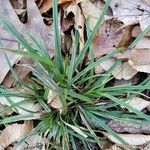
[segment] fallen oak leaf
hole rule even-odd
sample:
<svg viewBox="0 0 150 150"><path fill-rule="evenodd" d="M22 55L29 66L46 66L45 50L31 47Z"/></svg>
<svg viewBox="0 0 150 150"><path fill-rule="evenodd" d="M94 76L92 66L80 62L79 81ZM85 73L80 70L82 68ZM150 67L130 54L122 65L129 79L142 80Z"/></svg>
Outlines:
<svg viewBox="0 0 150 150"><path fill-rule="evenodd" d="M43 138L42 137L42 136L35 134L37 135L33 135L26 138L25 142L17 146L17 145L13 147L13 150L19 150L32 149L41 150L45 150L46 142L47 140Z"/></svg>
<svg viewBox="0 0 150 150"><path fill-rule="evenodd" d="M139 23L142 30L142 31L147 27L150 25L150 16L149 18L150 13L150 9L149 0L118 0L113 0L115 1L111 1L110 6L112 9L114 17L118 18L117 19L122 21L126 25L136 24Z"/></svg>
<svg viewBox="0 0 150 150"><path fill-rule="evenodd" d="M29 102L31 103L21 104L20 103L19 107L15 107L15 110L17 110L18 114L23 115L27 115L31 113L27 111L33 111L31 112L37 113L41 111L42 109L40 105L38 104L33 103ZM9 98L12 102L13 103L24 102L25 100L25 98L17 97L9 97ZM5 106L10 106L12 105L8 100L6 97L0 97L0 103ZM38 114L37 117L39 117Z"/></svg>
<svg viewBox="0 0 150 150"><path fill-rule="evenodd" d="M121 64L120 62L112 72L111 72L114 77L119 80L123 79L128 80L132 78L133 76L137 74L137 71L131 67L129 63L127 62L121 62ZM99 64L96 68L97 74L102 72L99 72L98 73L98 69L101 71L101 69L105 69L103 70L108 71L113 65L116 61L115 58L110 58L105 61Z"/></svg>
<svg viewBox="0 0 150 150"><path fill-rule="evenodd" d="M128 62L132 68L138 71L143 72L149 73L150 71L150 59L146 59L149 58L150 58L150 49L148 48L144 49L134 48L136 49L128 50L125 52L117 54L115 57L123 59L128 59Z"/></svg>
<svg viewBox="0 0 150 150"><path fill-rule="evenodd" d="M139 145L145 144L146 142L150 141L150 135L135 134L118 134L118 136L119 136L127 143L134 146ZM113 142L117 144L123 144L115 138L115 137L108 133L105 133L103 132L104 135Z"/></svg>
<svg viewBox="0 0 150 150"><path fill-rule="evenodd" d="M16 62L14 66L13 67L13 68L19 78L20 81L26 80L24 79L27 78L28 75L31 71L32 70L28 68L23 66L25 64L34 66L32 65L34 65L34 61L31 59L22 57L17 64ZM6 76L4 80L3 81L2 85L5 87L10 88L13 86L14 86L15 82L15 80L11 72L9 72Z"/></svg>
<svg viewBox="0 0 150 150"><path fill-rule="evenodd" d="M112 19L110 19L104 22L103 23L100 27L98 32L93 40L93 44L94 56L97 58L101 57L103 55L108 53L114 49L116 47L117 47L122 37L123 33L122 26L123 28L123 23L119 21Z"/></svg>
<svg viewBox="0 0 150 150"><path fill-rule="evenodd" d="M7 125L5 129L1 132L0 137L0 147L1 145L4 149L5 148L14 142L15 142L19 140L29 133L33 128L33 122L31 121L26 121L22 124L18 124L16 123L11 125Z"/></svg>
<svg viewBox="0 0 150 150"><path fill-rule="evenodd" d="M73 13L74 15L74 25L77 30L78 30L80 37L80 47L81 45L80 49L83 45L84 43L84 24L85 20L82 14L80 7L74 2L75 3L72 3L66 8L65 13L66 18L69 13Z"/></svg>
<svg viewBox="0 0 150 150"><path fill-rule="evenodd" d="M31 35L35 37L37 37L37 35L41 37L41 39L44 39L44 44L48 51L51 55L52 57L54 54L54 49L53 51L54 46L53 41L53 33L52 26L48 26L44 24L43 19L34 1L34 0L27 1L27 8L28 18L27 23L24 24L20 22L12 6L9 1L10 0L6 0L5 3L1 0L0 1L0 8L2 15L8 18L8 19L22 36L27 39L28 39L26 31L30 32Z"/></svg>
<svg viewBox="0 0 150 150"><path fill-rule="evenodd" d="M53 7L52 0L42 0L38 2L39 1L35 0L37 1L38 8L40 9L41 14L45 13L46 12L52 8ZM72 2L75 0L58 0L58 5L61 5L68 2Z"/></svg>

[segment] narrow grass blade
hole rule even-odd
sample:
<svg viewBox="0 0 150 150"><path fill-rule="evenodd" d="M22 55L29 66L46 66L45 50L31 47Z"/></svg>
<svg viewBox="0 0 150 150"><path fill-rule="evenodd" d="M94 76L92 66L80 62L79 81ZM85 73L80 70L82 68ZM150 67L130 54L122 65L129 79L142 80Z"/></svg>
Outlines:
<svg viewBox="0 0 150 150"><path fill-rule="evenodd" d="M71 82L73 74L75 70L74 71L74 66L76 58L77 51L79 39L79 34L77 30L76 29L75 34L74 44L71 50L72 56L71 54L71 58L70 65L68 71L68 81L67 82L69 87L71 84Z"/></svg>
<svg viewBox="0 0 150 150"><path fill-rule="evenodd" d="M95 122L101 127L113 136L123 144L127 146L129 146L129 144L124 141L121 137L116 134L118 133L116 133L104 123L102 122L104 121L102 121L97 117L91 113L86 111L85 114L87 116L84 116L89 118L87 119L89 119L93 122Z"/></svg>
<svg viewBox="0 0 150 150"><path fill-rule="evenodd" d="M92 69L99 64L104 61L118 53L118 52L122 50L123 49L117 49L113 51L106 55L107 56L102 57L96 61L92 63L83 70L77 75L75 76L72 82L74 83L76 81L82 76Z"/></svg>
<svg viewBox="0 0 150 150"><path fill-rule="evenodd" d="M150 121L150 117L146 115L140 111L134 108L128 104L126 103L122 100L112 96L106 93L102 93L102 96L106 97L116 103L123 106L129 110L136 114L140 117L144 118L146 120Z"/></svg>
<svg viewBox="0 0 150 150"><path fill-rule="evenodd" d="M53 16L54 30L55 45L55 53L56 51L55 56L55 61L61 73L62 73L64 72L63 59L61 51L61 40L59 31L59 27L58 24L59 26L58 19L58 5L57 7L58 3L57 0L52 0L53 4Z"/></svg>

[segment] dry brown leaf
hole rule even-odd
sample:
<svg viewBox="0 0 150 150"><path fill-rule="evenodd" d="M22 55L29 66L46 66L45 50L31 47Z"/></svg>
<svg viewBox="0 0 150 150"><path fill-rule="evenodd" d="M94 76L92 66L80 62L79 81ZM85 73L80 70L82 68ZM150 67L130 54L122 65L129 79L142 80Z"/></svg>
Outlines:
<svg viewBox="0 0 150 150"><path fill-rule="evenodd" d="M14 69L20 80L23 81L31 71L32 70L28 68L23 66L22 65L26 64L32 66L33 66L34 62L32 59L26 58L21 58L18 64L14 65L13 69ZM2 84L3 86L8 88L12 87L15 83L15 81L14 77L13 77L11 72L9 72L5 78Z"/></svg>
<svg viewBox="0 0 150 150"><path fill-rule="evenodd" d="M150 37L145 37L141 39L137 44L135 48L140 49L144 49L149 48L150 50Z"/></svg>
<svg viewBox="0 0 150 150"><path fill-rule="evenodd" d="M144 109L145 108L150 105L150 101L148 101L138 97L136 97L126 102L128 103L128 104L140 111Z"/></svg>
<svg viewBox="0 0 150 150"><path fill-rule="evenodd" d="M105 54L106 54L111 51L116 47L117 47L122 37L123 31L122 32L121 28L123 24L120 22L116 20L112 19L105 21L101 26L99 29L99 30L93 41L94 56L96 57L100 57Z"/></svg>
<svg viewBox="0 0 150 150"><path fill-rule="evenodd" d="M126 25L136 24L139 23L142 30L142 31L147 27L150 25L150 16L149 18L150 12L150 7L149 0L113 0L112 2L111 0L110 7L112 8L114 17L115 17L120 20Z"/></svg>
<svg viewBox="0 0 150 150"><path fill-rule="evenodd" d="M46 103L50 104L51 107L58 109L61 111L62 107L62 105L61 101L59 97L59 94L51 90L50 90L48 94L48 102Z"/></svg>
<svg viewBox="0 0 150 150"><path fill-rule="evenodd" d="M112 72L112 74L115 78L119 80L122 79L128 80L132 78L137 72L137 71L132 68L129 64L128 62L125 62L121 63L117 66L116 67ZM102 73L97 71L101 70L100 71L102 70L99 69L105 69L103 70L108 71L115 62L116 61L115 58L110 58L108 59L100 64L101 65L97 66L96 71L96 73Z"/></svg>
<svg viewBox="0 0 150 150"><path fill-rule="evenodd" d="M113 120L109 121L109 123L107 124L110 128L119 133L129 133L140 134L138 133L149 134L150 132L150 126L149 122L143 121L142 123L141 121L135 122L135 120L130 120L129 118L128 122L118 121Z"/></svg>
<svg viewBox="0 0 150 150"><path fill-rule="evenodd" d="M93 29L96 24L98 18L100 14L102 6L103 6L102 2L101 5L100 9L99 9L93 4L88 0L82 0L80 3L82 11L85 17L85 18L90 17L90 24L89 24L92 31Z"/></svg>
<svg viewBox="0 0 150 150"><path fill-rule="evenodd" d="M0 85L2 83L5 77L9 71L10 69L9 65L8 65L6 60L5 57L4 53L2 52L0 52ZM10 60L10 63L12 66L20 60L21 56L19 55L13 54L15 53L7 52L8 59Z"/></svg>
<svg viewBox="0 0 150 150"><path fill-rule="evenodd" d="M0 41L4 48L5 47L13 49L20 49L20 46L18 42L13 38L12 37L6 30L7 29L4 29L0 24ZM2 83L5 77L9 71L10 69L10 67L9 67L5 58L4 52L0 51L0 84ZM6 52L7 55L11 65L13 66L16 63L21 59L21 56L15 54L10 52Z"/></svg>
<svg viewBox="0 0 150 150"><path fill-rule="evenodd" d="M38 2L38 6L40 10L41 13L44 13L51 9L53 7L52 2L52 0L42 0ZM58 0L58 4L60 5L68 2L72 2L75 0Z"/></svg>
<svg viewBox="0 0 150 150"><path fill-rule="evenodd" d="M128 59L133 61L135 65L145 65L143 64L147 65L145 64L150 64L150 59L146 59L149 58L150 58L150 50L148 49L131 49L133 50L128 50L122 53L116 55L117 59L118 58Z"/></svg>
<svg viewBox="0 0 150 150"><path fill-rule="evenodd" d="M148 48L146 49L135 49L129 50L123 53L117 54L116 57L121 58L127 59L126 58L129 60L128 62L132 68L138 71L143 72L150 73L150 59L147 58L150 58L150 49Z"/></svg>
<svg viewBox="0 0 150 150"><path fill-rule="evenodd" d="M19 108L16 108L17 112L22 115L25 115L30 114L30 113L24 110L25 109L29 111L38 112L42 111L41 110L41 106L38 104L30 103L26 103L28 104L23 104L19 106L23 108L23 109ZM11 102L10 104L9 101L6 99L8 98L2 97L0 97L0 103L5 106L11 106ZM25 100L23 99L25 98L17 97L10 97L10 100L14 103L20 102ZM39 117L38 114L37 117Z"/></svg>
<svg viewBox="0 0 150 150"><path fill-rule="evenodd" d="M26 139L24 143L17 146L13 146L15 147L11 150L26 150L24 149L31 150L29 149L34 150L32 149L36 150L34 149L39 150L45 150L45 148L46 142L44 141L47 141L40 136L38 135L33 135L31 136L30 136Z"/></svg>
<svg viewBox="0 0 150 150"><path fill-rule="evenodd" d="M116 144L112 145L111 147L103 149L104 150L125 150L123 149L122 148L122 147Z"/></svg>
<svg viewBox="0 0 150 150"><path fill-rule="evenodd" d="M0 147L1 145L4 149L5 148L14 142L15 142L22 138L30 132L33 128L33 122L31 121L25 121L24 124L17 124L7 125L5 129L1 132L0 137Z"/></svg>
<svg viewBox="0 0 150 150"><path fill-rule="evenodd" d="M140 35L142 31L141 30L140 26L135 26L132 31L132 36L136 38Z"/></svg>
<svg viewBox="0 0 150 150"><path fill-rule="evenodd" d="M150 135L135 134L118 134L118 136L119 136L127 143L131 145L140 145L144 144L149 141L150 141ZM112 142L119 144L123 144L115 138L113 137L115 136L113 136L108 133L104 133L105 136L109 138Z"/></svg>
<svg viewBox="0 0 150 150"><path fill-rule="evenodd" d="M3 1L4 0L0 0L0 9L3 16L7 17L7 18L13 25L24 38L27 38L27 35L25 31L28 31L31 35L35 37L40 36L43 40L44 38L44 42L47 49L52 56L54 55L54 49L53 51L54 46L53 41L53 31L52 26L46 26L48 25L44 24L43 19L34 1L34 0L27 1L27 8L28 18L27 23L24 24L19 21L18 17L15 12L12 6L9 1L10 0L5 0L5 4Z"/></svg>
<svg viewBox="0 0 150 150"><path fill-rule="evenodd" d="M65 11L66 18L67 16L71 11L74 15L74 21L75 21L74 25L75 27L78 31L80 35L80 45L82 45L81 48L83 46L84 42L84 24L85 20L83 16L80 8L76 3L73 3L69 5Z"/></svg>
<svg viewBox="0 0 150 150"><path fill-rule="evenodd" d="M132 42L132 31L134 26L130 25L131 26L127 26L123 28L123 33L121 39L118 44L117 47L128 47Z"/></svg>

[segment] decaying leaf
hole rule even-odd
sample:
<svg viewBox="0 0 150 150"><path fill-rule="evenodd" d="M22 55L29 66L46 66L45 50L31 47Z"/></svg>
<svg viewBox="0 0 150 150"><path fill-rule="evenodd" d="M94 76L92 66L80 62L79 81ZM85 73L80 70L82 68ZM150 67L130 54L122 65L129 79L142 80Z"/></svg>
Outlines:
<svg viewBox="0 0 150 150"><path fill-rule="evenodd" d="M133 68L138 71L142 72L146 72L149 73L150 71L150 66L149 68L150 64L149 66L150 62L150 59L147 58L150 58L150 52L149 48L147 49L135 49L129 50L123 53L117 54L117 56L115 57L121 58L125 58L123 59L127 58L129 60L128 62L132 67Z"/></svg>
<svg viewBox="0 0 150 150"><path fill-rule="evenodd" d="M84 22L85 20L82 14L80 7L75 3L72 3L66 8L65 13L66 17L69 13L73 13L74 17L74 25L75 27L78 31L80 35L80 45L83 45L84 43Z"/></svg>
<svg viewBox="0 0 150 150"><path fill-rule="evenodd" d="M61 101L59 97L59 94L51 90L50 90L48 94L48 102L46 103L50 104L50 106L54 108L62 110L60 109L62 109L62 105Z"/></svg>
<svg viewBox="0 0 150 150"><path fill-rule="evenodd" d="M112 74L115 78L120 80L121 79L129 80L130 79L138 72L130 66L128 62L123 62L119 64L118 64L114 70L113 69ZM115 58L110 58L108 59L100 64L101 65L97 66L97 72L95 73L99 73L98 70L99 69L101 71L100 69L105 69L103 70L108 71L115 62L116 61Z"/></svg>
<svg viewBox="0 0 150 150"><path fill-rule="evenodd" d="M144 144L149 141L150 141L150 135L135 134L118 134L125 142L131 145L140 145ZM119 144L123 144L111 135L108 133L104 133L105 136L109 138L112 142Z"/></svg>
<svg viewBox="0 0 150 150"><path fill-rule="evenodd" d="M115 17L120 20L126 25L136 24L139 23L142 30L143 30L150 25L150 16L149 18L150 13L150 9L149 0L113 0L112 2L111 0L110 7L112 8L114 17Z"/></svg>
<svg viewBox="0 0 150 150"><path fill-rule="evenodd" d="M17 75L21 81L25 80L25 79L27 76L31 71L32 70L28 68L23 66L24 64L32 66L34 65L34 61L31 59L22 57L19 61L19 63L16 63L13 68ZM14 77L13 77L11 72L9 72L5 78L2 84L4 87L10 88L15 84L15 80Z"/></svg>
<svg viewBox="0 0 150 150"><path fill-rule="evenodd" d="M41 14L46 12L51 9L53 5L52 4L52 0L39 0L41 1L36 0L37 2L38 7L40 10ZM58 0L58 4L60 5L65 3L68 2L72 2L75 0Z"/></svg>
<svg viewBox="0 0 150 150"><path fill-rule="evenodd" d="M130 120L127 122L119 121L111 120L107 125L115 131L119 133L127 133L140 134L138 133L149 134L150 132L150 126L149 122L144 121L142 122L143 121L138 121L138 124L136 121L128 119Z"/></svg>
<svg viewBox="0 0 150 150"><path fill-rule="evenodd" d="M38 112L37 113L41 111L41 108L39 104L35 104L30 102L30 103L18 105L22 108L17 107L16 109L19 114L23 115L30 114L29 110L30 111L34 112ZM9 99L10 101L11 99L12 103L22 102L20 101L24 102L25 99L20 97L10 97ZM11 104L8 100L7 98L3 97L0 97L0 102L2 105L11 106Z"/></svg>
<svg viewBox="0 0 150 150"><path fill-rule="evenodd" d="M7 29L4 29L0 24L0 47L3 48L1 47L6 47L12 49L20 49L20 46L18 42L13 38L12 37L6 30ZM10 68L7 63L4 53L5 52L0 51L0 84L2 83L4 79L8 72L9 72ZM10 62L10 63L12 66L20 60L22 56L20 56L10 52L6 52L8 58Z"/></svg>
<svg viewBox="0 0 150 150"><path fill-rule="evenodd" d="M123 24L122 23L122 22L112 19L108 19L110 20L105 21L100 27L98 32L93 41L94 56L96 57L100 57L105 54L106 54L111 51L116 47L117 47L122 37L123 31L121 28Z"/></svg>
<svg viewBox="0 0 150 150"><path fill-rule="evenodd" d="M27 23L23 24L24 23L20 22L12 6L9 1L10 0L6 0L4 4L3 0L0 0L0 9L3 16L7 17L7 18L13 25L17 30L24 38L28 39L27 37L27 33L24 31L28 31L31 35L35 37L39 36L40 38L44 39L45 46L49 52L53 57L54 53L54 49L53 51L54 46L53 41L53 33L52 26L46 26L48 25L44 24L43 19L34 1L34 0L27 1L27 8L28 18Z"/></svg>
<svg viewBox="0 0 150 150"><path fill-rule="evenodd" d="M7 125L5 129L1 132L0 137L0 147L1 145L4 149L5 148L14 142L16 142L22 138L26 135L32 130L33 126L33 122L31 121L26 121L22 124L18 124L16 123L11 125Z"/></svg>
<svg viewBox="0 0 150 150"><path fill-rule="evenodd" d="M140 111L144 109L145 108L150 105L150 101L148 101L138 97L136 97L126 102L128 103L128 104Z"/></svg>
<svg viewBox="0 0 150 150"><path fill-rule="evenodd" d="M102 6L104 5L101 3L101 8L99 9L93 4L88 0L82 0L80 3L83 14L85 17L85 18L90 17L90 24L89 24L92 31L93 29L96 24L98 18L100 14Z"/></svg>
<svg viewBox="0 0 150 150"><path fill-rule="evenodd" d="M45 150L46 140L40 136L38 135L33 135L31 136L30 136L26 139L24 143L17 146L13 146L15 147L11 150L26 150L24 149L31 150L29 149L33 150L31 149L40 150Z"/></svg>

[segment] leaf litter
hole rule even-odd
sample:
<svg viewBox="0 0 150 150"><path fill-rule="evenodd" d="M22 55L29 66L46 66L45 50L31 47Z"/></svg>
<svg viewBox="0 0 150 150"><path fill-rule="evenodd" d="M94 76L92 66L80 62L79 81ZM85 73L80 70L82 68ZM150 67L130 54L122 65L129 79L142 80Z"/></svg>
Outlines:
<svg viewBox="0 0 150 150"><path fill-rule="evenodd" d="M112 13L108 12L92 43L94 54L94 58L97 59L109 53L114 49L119 47L128 48L135 38L139 36L144 29L150 25L150 2L147 0L138 0L132 1L115 0L110 2L109 9ZM50 20L53 24L52 15L52 1L44 0L37 1L31 0L30 3L22 0L15 1L11 0L11 4L9 1L4 2L0 0L0 9L3 15L6 16L21 35L31 42L26 35L25 31L29 31L34 36L42 38L50 55L54 56L53 32L52 25L47 24L42 20ZM79 31L80 39L80 49L82 48L86 38L85 33L85 21L89 18L90 32L94 27L105 1L75 0L77 1L69 0L60 0L58 1L60 12L60 18L59 22L63 41L64 36L69 35L69 40L71 36L71 30L76 29ZM103 62L95 68L95 72L97 75L109 70L118 58L123 60L112 72L114 80L129 80L136 76L138 73L143 74L143 72L148 75L150 72L150 37L148 32L134 48L122 52ZM107 125L117 132L128 144L135 146L141 146L148 143L150 139L149 135L150 131L149 124L141 125L129 124L119 121L110 120ZM22 124L14 123L16 124L6 125L5 129L1 130L0 139L0 145L4 148L17 141L30 132L33 127L33 121L26 121ZM0 51L0 83L5 87L11 88L16 85L11 73L3 54ZM29 63L30 60L23 60L25 59L13 53L7 53L11 65L22 79L26 79L30 72L30 70L23 69L21 66L22 62L26 64L32 65L33 62ZM22 46L16 40L12 38L6 30L1 25L0 30L0 38L4 47L12 49L22 49ZM149 114L150 101L146 99L138 97L136 97L126 102L140 111L146 110ZM53 108L62 111L62 104L59 99L58 95L50 90L47 99L47 103ZM36 135L27 140L27 144L20 147L16 147L13 149L23 149L27 147L36 147L39 140L43 147L44 143L42 136ZM112 149L120 149L120 145L121 143L108 133L103 132L104 136L108 138L112 142L116 145L112 145ZM40 112L42 107L31 102L28 106L27 104L20 106L31 111ZM6 98L0 97L0 103L2 109L10 105ZM17 111L12 109L12 112L5 113L10 116L13 112L20 114L26 114L27 112L19 108ZM24 99L12 97L12 101L16 103L21 101ZM72 46L66 46L68 50ZM89 55L87 61L91 59ZM81 129L75 128L76 131ZM75 126L68 125L73 128Z"/></svg>

